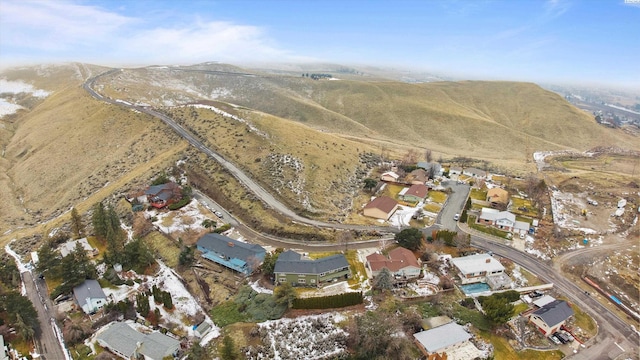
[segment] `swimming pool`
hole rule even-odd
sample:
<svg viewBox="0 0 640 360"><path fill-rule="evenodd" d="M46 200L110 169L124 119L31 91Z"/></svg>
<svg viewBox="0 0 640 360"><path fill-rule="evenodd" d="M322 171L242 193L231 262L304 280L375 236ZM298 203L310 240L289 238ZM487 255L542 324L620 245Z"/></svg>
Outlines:
<svg viewBox="0 0 640 360"><path fill-rule="evenodd" d="M462 285L459 286L462 291L467 295L471 295L473 294L491 291L491 288L485 283L476 283L472 284Z"/></svg>

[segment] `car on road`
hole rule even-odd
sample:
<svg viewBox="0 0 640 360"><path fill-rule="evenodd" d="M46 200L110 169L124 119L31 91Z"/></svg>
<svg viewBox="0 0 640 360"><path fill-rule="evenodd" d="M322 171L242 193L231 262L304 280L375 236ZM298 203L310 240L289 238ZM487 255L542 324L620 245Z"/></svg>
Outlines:
<svg viewBox="0 0 640 360"><path fill-rule="evenodd" d="M456 213L453 218L455 221L458 221L460 217L460 215Z"/></svg>
<svg viewBox="0 0 640 360"><path fill-rule="evenodd" d="M223 218L223 214L219 211L215 211L215 215L220 218Z"/></svg>

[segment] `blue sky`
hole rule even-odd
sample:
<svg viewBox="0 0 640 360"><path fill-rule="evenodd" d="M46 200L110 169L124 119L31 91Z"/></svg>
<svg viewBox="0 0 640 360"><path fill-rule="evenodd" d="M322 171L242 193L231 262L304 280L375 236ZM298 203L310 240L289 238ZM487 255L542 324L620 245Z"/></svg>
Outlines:
<svg viewBox="0 0 640 360"><path fill-rule="evenodd" d="M239 64L267 62L331 62L349 65L374 65L413 69L462 78L518 80L561 83L566 82L595 83L640 87L640 0L561 0L539 1L516 0L494 1L473 0L433 1L315 1L311 0L215 1L108 0L82 1L48 0L44 1L0 0L0 65L76 61L118 66L133 66L157 64L190 64L207 61L218 61Z"/></svg>

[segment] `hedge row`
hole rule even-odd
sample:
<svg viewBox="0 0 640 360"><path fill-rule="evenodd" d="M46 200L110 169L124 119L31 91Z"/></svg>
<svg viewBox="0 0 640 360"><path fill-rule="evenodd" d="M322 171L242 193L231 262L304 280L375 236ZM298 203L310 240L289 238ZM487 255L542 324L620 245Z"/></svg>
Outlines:
<svg viewBox="0 0 640 360"><path fill-rule="evenodd" d="M175 203L173 203L168 206L169 210L175 210L179 209L183 207L191 202L191 198L189 197L183 197L181 200Z"/></svg>
<svg viewBox="0 0 640 360"><path fill-rule="evenodd" d="M292 306L293 309L322 309L346 307L363 303L363 297L362 292L348 292L346 293L324 297L298 298L294 299Z"/></svg>

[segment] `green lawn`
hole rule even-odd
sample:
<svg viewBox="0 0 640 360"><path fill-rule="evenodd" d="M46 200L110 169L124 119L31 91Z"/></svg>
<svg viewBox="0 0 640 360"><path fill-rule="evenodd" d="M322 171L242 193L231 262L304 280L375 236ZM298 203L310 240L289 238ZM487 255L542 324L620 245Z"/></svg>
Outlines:
<svg viewBox="0 0 640 360"><path fill-rule="evenodd" d="M248 320L248 316L240 312L238 308L238 304L231 300L218 305L213 308L210 313L212 319L217 326L222 327L234 323L239 322L243 322Z"/></svg>
<svg viewBox="0 0 640 360"><path fill-rule="evenodd" d="M508 232L504 231L491 227L487 226L483 226L475 223L475 219L477 219L473 216L469 216L468 225L472 228L485 233L496 236L501 237L506 239L507 237Z"/></svg>
<svg viewBox="0 0 640 360"><path fill-rule="evenodd" d="M445 202L447 198L447 194L445 192L439 191L430 191L428 195L428 200L441 204Z"/></svg>
<svg viewBox="0 0 640 360"><path fill-rule="evenodd" d="M525 215L531 217L538 217L538 209L534 208L530 200L517 197L511 197L512 205L512 212L517 215ZM517 210L523 207L527 207L527 211Z"/></svg>
<svg viewBox="0 0 640 360"><path fill-rule="evenodd" d="M428 203L422 208L426 211L434 213L439 213L442 207L440 204L436 203Z"/></svg>
<svg viewBox="0 0 640 360"><path fill-rule="evenodd" d="M405 186L399 184L395 184L387 183L384 190L383 191L382 195L388 196L394 199L396 199L398 195L398 194Z"/></svg>
<svg viewBox="0 0 640 360"><path fill-rule="evenodd" d="M476 200L485 201L487 196L487 191L482 190L474 188L472 188L470 194L470 198L474 200Z"/></svg>
<svg viewBox="0 0 640 360"><path fill-rule="evenodd" d="M515 304L512 314L514 315L512 316L517 316L521 313L525 311L529 308L527 304L525 303L521 303L516 305Z"/></svg>
<svg viewBox="0 0 640 360"><path fill-rule="evenodd" d="M496 335L486 331L481 331L481 337L490 342L494 347L494 358L497 360L555 360L564 358L564 354L560 350L548 351L523 350L519 352L513 349L506 338Z"/></svg>

